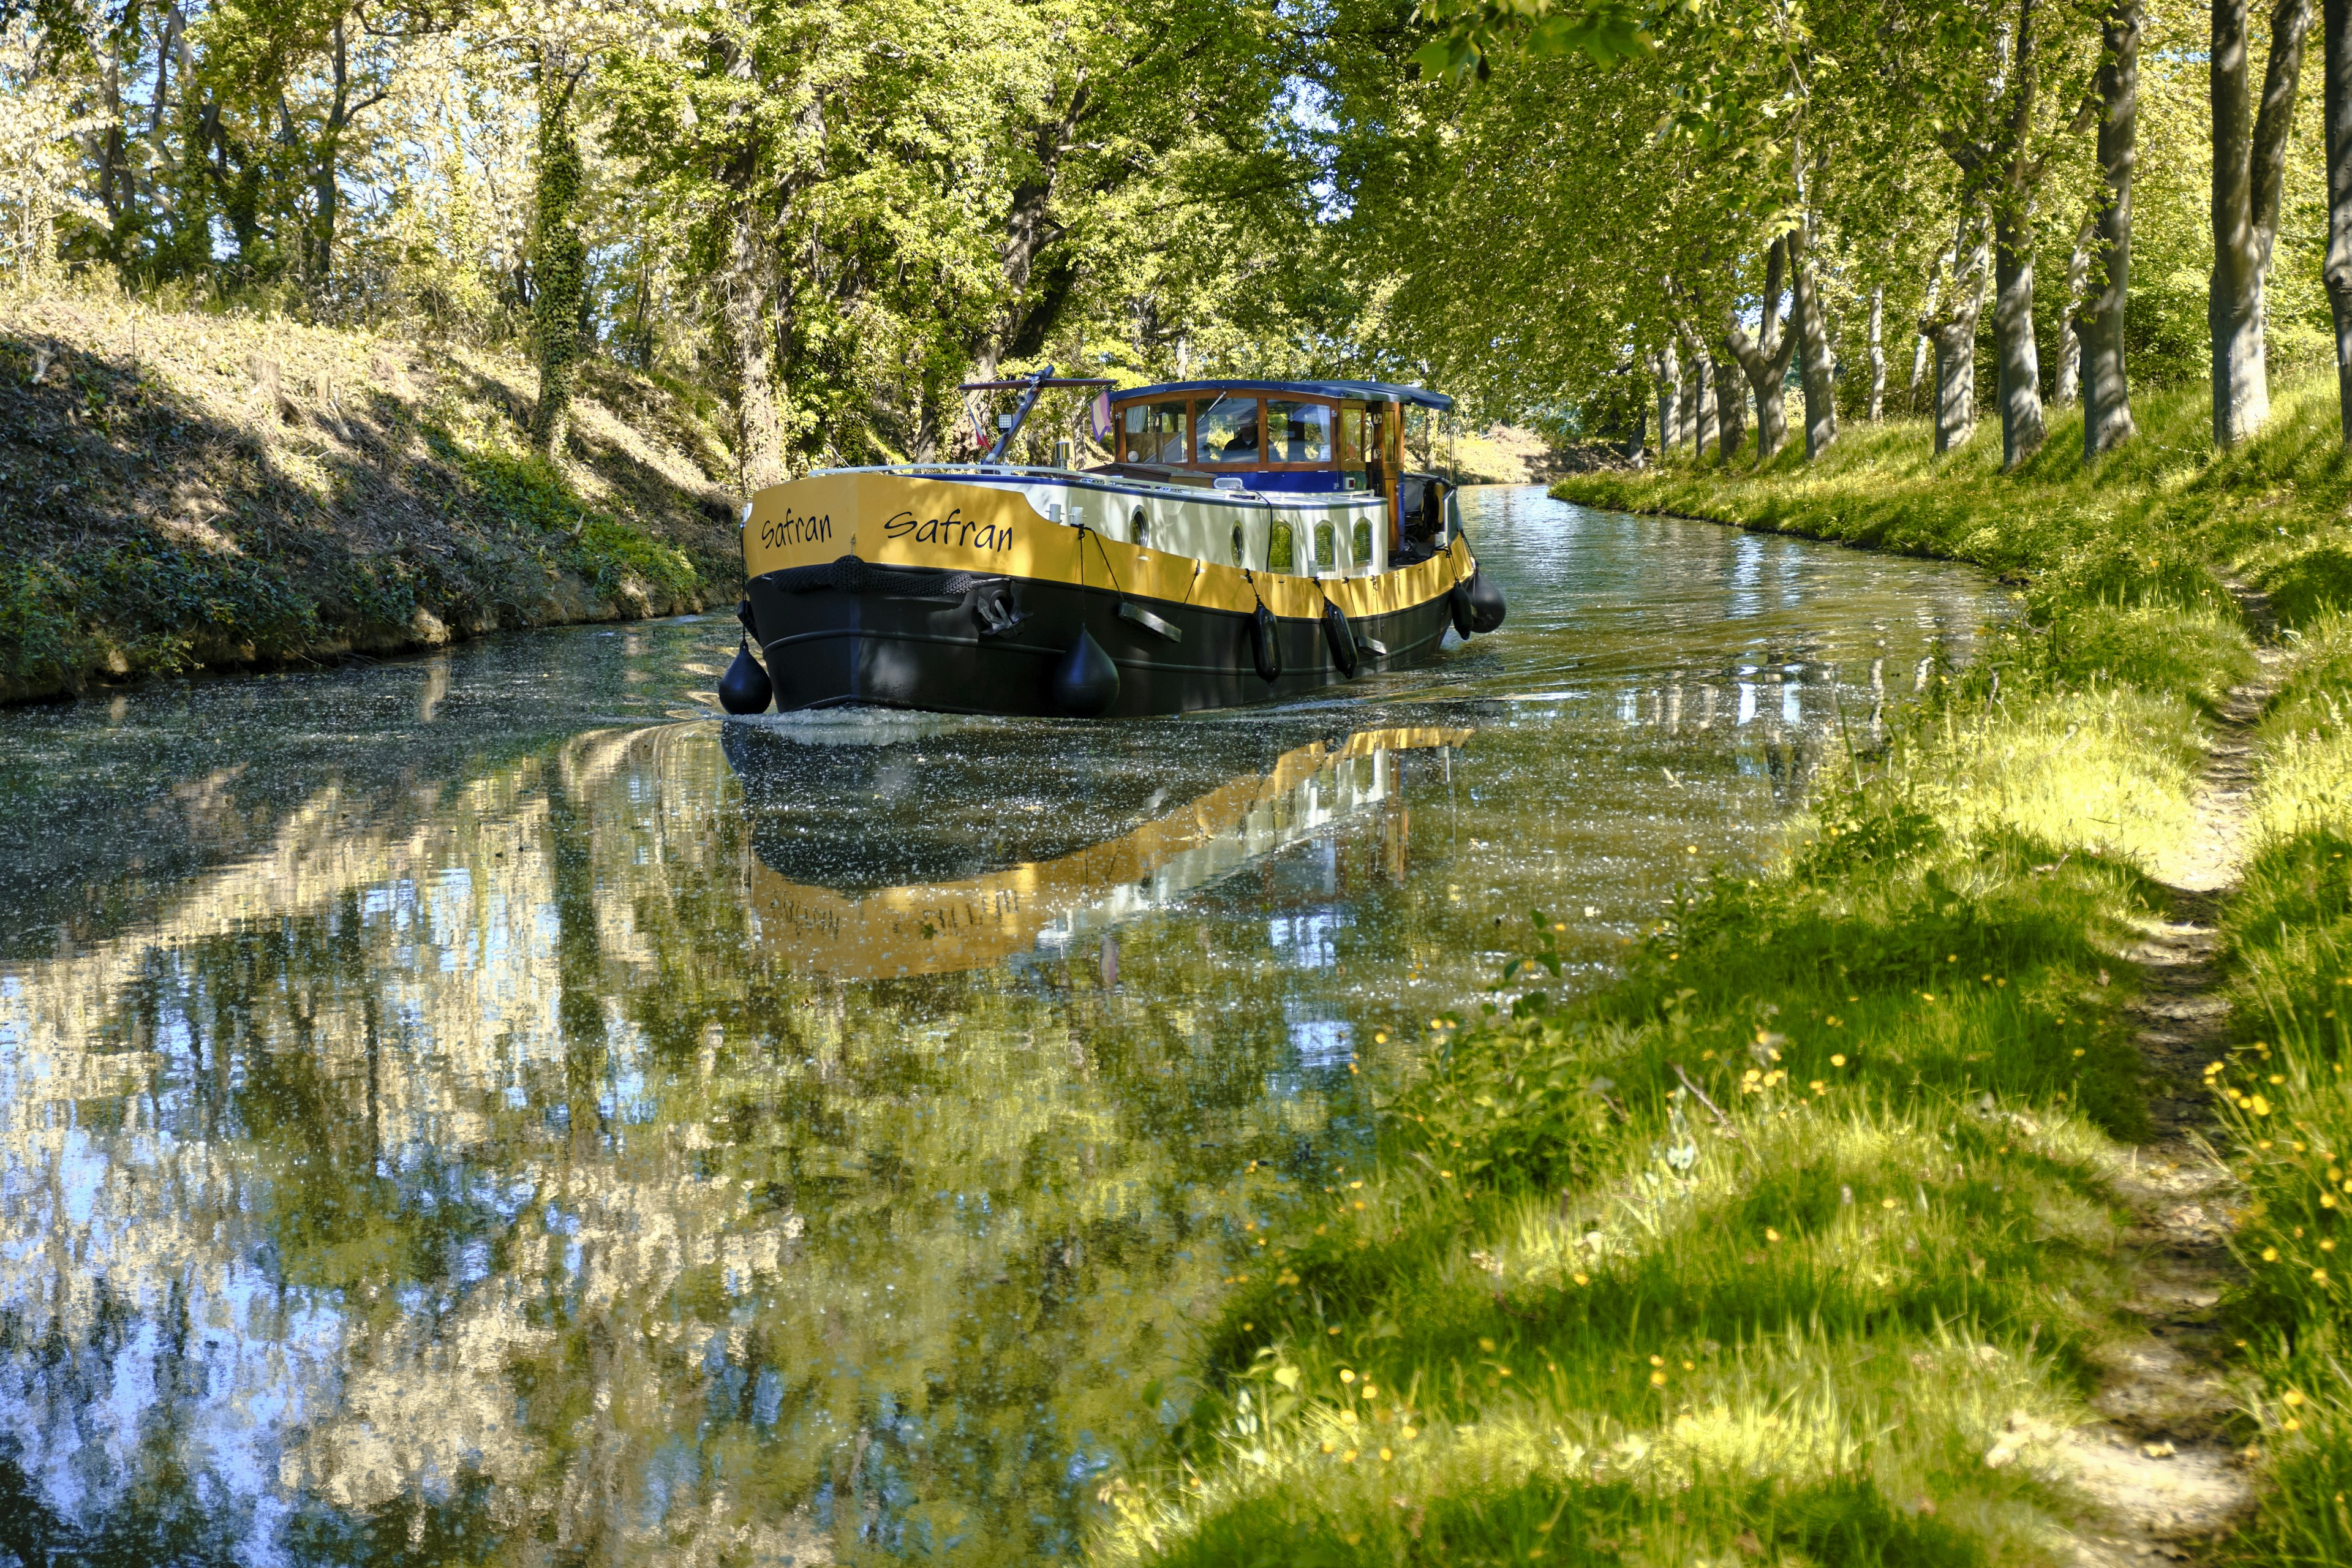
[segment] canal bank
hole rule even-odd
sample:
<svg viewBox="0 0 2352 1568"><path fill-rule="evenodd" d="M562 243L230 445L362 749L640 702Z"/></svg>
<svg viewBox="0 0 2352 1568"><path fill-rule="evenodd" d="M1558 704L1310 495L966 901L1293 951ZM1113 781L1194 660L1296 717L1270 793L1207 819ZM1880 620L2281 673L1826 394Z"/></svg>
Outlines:
<svg viewBox="0 0 2352 1568"><path fill-rule="evenodd" d="M2336 601L2345 481L2330 399L2295 395L2261 441L2210 460L2170 427L2202 416L2196 399L2146 399L2147 440L2082 477L2064 425L2022 476L2000 478L1986 451L1931 461L1918 429L1853 432L1816 468L1791 454L1760 475L1689 468L1572 478L1560 497L1986 563L2022 581L2028 607L1908 721L1892 746L1824 782L1789 859L1766 876L1719 884L1649 934L1622 981L1570 1004L1473 1020L1391 1110L1392 1178L1286 1238L1282 1265L1250 1280L1213 1338L1225 1398L1202 1409L1203 1481L1130 1498L1116 1555L1212 1562L1246 1540L1337 1534L1403 1555L1602 1553L1928 1562L2119 1562L2153 1552L2332 1563L2347 1556L2342 1269L2336 1262L2348 1116L2343 1089L2348 647Z"/></svg>
<svg viewBox="0 0 2352 1568"><path fill-rule="evenodd" d="M535 456L526 437L535 374L521 359L475 344L414 341L251 314L157 310L108 290L0 294L0 702L67 695L153 674L325 662L428 649L502 629L647 618L733 601L740 572L728 454L702 406L677 388L593 357L559 457Z"/></svg>

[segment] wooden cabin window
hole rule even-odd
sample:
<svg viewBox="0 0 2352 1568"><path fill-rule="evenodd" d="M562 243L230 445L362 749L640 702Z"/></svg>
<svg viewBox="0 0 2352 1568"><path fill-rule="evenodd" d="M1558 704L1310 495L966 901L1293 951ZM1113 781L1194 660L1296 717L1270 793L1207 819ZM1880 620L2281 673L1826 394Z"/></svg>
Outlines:
<svg viewBox="0 0 2352 1568"><path fill-rule="evenodd" d="M1338 409L1334 426L1337 465L1340 469L1355 469L1364 467L1364 435L1365 411L1360 407Z"/></svg>
<svg viewBox="0 0 2352 1568"><path fill-rule="evenodd" d="M1120 461L1182 465L1190 460L1188 432L1188 405L1183 399L1147 404L1129 404L1122 408L1120 425Z"/></svg>
<svg viewBox="0 0 2352 1568"><path fill-rule="evenodd" d="M1294 537L1293 531L1288 523L1277 521L1272 523L1270 528L1267 571L1291 574L1296 572Z"/></svg>
<svg viewBox="0 0 2352 1568"><path fill-rule="evenodd" d="M1266 422L1272 439L1269 460L1276 463L1325 465L1331 461L1333 410L1329 405L1298 400L1273 399L1266 403Z"/></svg>
<svg viewBox="0 0 2352 1568"><path fill-rule="evenodd" d="M1260 404L1255 397L1226 397L1202 405L1197 420L1199 461L1204 464L1256 464L1262 461Z"/></svg>
<svg viewBox="0 0 2352 1568"><path fill-rule="evenodd" d="M1335 563L1335 531L1328 521L1317 524L1314 534L1316 566L1318 571L1333 570Z"/></svg>

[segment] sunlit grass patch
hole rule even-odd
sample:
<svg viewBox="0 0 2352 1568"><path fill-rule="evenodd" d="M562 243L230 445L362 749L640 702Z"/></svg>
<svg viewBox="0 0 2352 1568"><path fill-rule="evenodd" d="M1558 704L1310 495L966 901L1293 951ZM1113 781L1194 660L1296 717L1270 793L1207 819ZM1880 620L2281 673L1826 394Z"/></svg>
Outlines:
<svg viewBox="0 0 2352 1568"><path fill-rule="evenodd" d="M2233 1332L2246 1352L2245 1428L2271 1473L2254 1537L2266 1560L2310 1564L2352 1560L2352 1374L2346 1335L2352 1320L2352 792L2345 784L2352 750L2352 620L2332 615L2314 622L2290 680L2273 700L2261 728L2265 764L2254 804L2253 848L2224 928L2231 946L2238 1042L2206 1070L2248 1198L2234 1243L2247 1277L2231 1302Z"/></svg>
<svg viewBox="0 0 2352 1568"><path fill-rule="evenodd" d="M1885 549L1953 558L2032 578L2044 603L2067 606L2159 602L2231 618L2219 575L2231 571L2267 589L2288 625L2305 625L2332 609L2352 608L2352 530L2344 510L2352 495L2352 465L2341 440L2334 377L2296 376L2274 390L2271 420L2255 438L2225 451L2210 444L2209 399L2201 387L2138 389L2133 401L2139 438L2090 466L2081 461L2079 410L2053 410L2048 443L2013 474L2000 473L1999 436L1985 427L1959 452L1937 456L1925 420L1847 425L1822 461L1807 464L1800 441L1760 471L1751 468L1753 446L1727 467L1675 455L1647 472L1573 475L1553 492L1591 505L1693 515ZM2176 679L2197 673L2185 666L2169 672L2140 670L2128 678Z"/></svg>

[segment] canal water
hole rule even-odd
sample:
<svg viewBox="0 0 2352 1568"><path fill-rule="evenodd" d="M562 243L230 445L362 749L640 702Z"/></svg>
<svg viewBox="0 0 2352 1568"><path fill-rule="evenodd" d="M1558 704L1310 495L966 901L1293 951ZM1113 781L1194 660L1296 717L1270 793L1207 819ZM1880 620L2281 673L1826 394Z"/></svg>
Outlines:
<svg viewBox="0 0 2352 1568"><path fill-rule="evenodd" d="M1151 1464L1187 1399L1181 1363L1253 1222L1362 1164L1376 1096L1411 1072L1434 1018L1473 1005L1536 908L1566 923L1577 984L1591 984L1681 884L1769 860L1808 787L2008 605L1999 587L1957 568L1566 506L1520 488L1468 493L1472 537L1512 603L1501 633L1296 707L1110 725L845 715L720 723L706 697L736 641L726 616L509 636L414 662L173 683L0 718L0 1542L61 1560L244 1563L1024 1562L1078 1553L1105 1476Z"/></svg>

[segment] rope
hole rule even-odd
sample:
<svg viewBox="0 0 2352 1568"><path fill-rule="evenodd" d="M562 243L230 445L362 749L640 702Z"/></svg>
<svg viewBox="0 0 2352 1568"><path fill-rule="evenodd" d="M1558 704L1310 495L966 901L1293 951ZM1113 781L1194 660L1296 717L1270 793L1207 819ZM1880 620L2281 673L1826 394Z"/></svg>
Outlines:
<svg viewBox="0 0 2352 1568"><path fill-rule="evenodd" d="M1115 567L1110 561L1101 541L1099 533L1084 523L1073 524L1080 535L1079 560L1080 587L1085 587L1083 560L1085 540L1090 536L1094 539L1097 553L1110 580L1115 598L1118 604L1124 605L1124 593L1117 576Z"/></svg>

